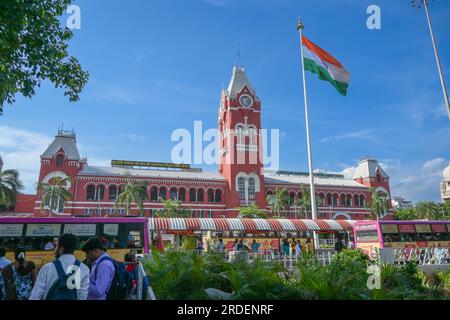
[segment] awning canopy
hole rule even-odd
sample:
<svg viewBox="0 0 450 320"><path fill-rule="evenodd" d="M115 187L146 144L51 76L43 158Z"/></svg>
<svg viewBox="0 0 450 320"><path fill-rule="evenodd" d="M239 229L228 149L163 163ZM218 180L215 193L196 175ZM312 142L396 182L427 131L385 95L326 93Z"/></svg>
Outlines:
<svg viewBox="0 0 450 320"><path fill-rule="evenodd" d="M353 231L353 224L357 222L354 220L322 220L300 219L248 219L226 218L149 218L148 225L150 231L179 231L183 230L202 231L267 231Z"/></svg>

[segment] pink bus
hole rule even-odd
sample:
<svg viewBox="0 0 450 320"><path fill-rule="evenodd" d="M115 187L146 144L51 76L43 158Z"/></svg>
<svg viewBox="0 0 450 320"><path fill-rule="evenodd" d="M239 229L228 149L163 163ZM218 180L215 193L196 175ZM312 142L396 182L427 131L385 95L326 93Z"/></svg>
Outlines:
<svg viewBox="0 0 450 320"><path fill-rule="evenodd" d="M355 247L360 249L369 254L375 248L398 248L402 249L417 248L430 248L435 247L450 248L450 221L428 221L424 220L406 221L395 220L389 221L380 220L382 221L359 221L354 224Z"/></svg>
<svg viewBox="0 0 450 320"><path fill-rule="evenodd" d="M7 251L7 257L12 260L14 249L18 246L24 247L27 251L27 258L40 266L50 261L54 258L53 251L57 238L64 233L70 233L75 234L81 243L92 237L98 237L102 239L107 246L109 255L118 260L123 261L125 254L129 252L140 254L146 254L149 252L148 233L148 220L144 218L74 218L70 217L64 218L36 218L0 217L0 247L5 247ZM81 250L76 250L75 255L81 260L85 259L84 254Z"/></svg>

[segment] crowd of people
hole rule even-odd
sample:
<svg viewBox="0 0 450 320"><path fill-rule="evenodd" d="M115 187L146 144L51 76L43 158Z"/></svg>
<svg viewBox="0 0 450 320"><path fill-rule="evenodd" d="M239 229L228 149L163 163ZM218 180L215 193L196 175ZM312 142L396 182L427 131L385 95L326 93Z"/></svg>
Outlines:
<svg viewBox="0 0 450 320"><path fill-rule="evenodd" d="M137 282L136 262L134 255L129 253L124 257L125 263L119 263L109 256L105 245L99 238L91 238L84 242L81 248L87 258L81 262L73 255L78 246L77 237L71 234L63 234L54 244L55 260L44 265L39 271L34 263L26 259L26 249L22 247L16 247L13 261L8 260L5 256L6 252L5 248L0 248L0 300L122 300L129 299L136 290Z"/></svg>

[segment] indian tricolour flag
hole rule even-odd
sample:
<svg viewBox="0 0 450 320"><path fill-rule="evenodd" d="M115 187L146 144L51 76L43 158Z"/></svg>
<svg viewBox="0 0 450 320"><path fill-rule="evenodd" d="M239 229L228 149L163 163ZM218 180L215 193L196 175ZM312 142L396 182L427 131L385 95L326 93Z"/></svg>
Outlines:
<svg viewBox="0 0 450 320"><path fill-rule="evenodd" d="M302 36L303 53L304 63L304 69L310 71L318 75L319 79L329 81L338 91L340 93L345 96L350 80L350 74L339 61L332 56L327 52L316 45L304 36Z"/></svg>

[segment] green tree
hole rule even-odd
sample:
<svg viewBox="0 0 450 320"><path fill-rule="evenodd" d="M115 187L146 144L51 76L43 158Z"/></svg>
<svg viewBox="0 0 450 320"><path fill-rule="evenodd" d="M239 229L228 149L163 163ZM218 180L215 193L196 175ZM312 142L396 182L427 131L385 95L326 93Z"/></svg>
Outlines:
<svg viewBox="0 0 450 320"><path fill-rule="evenodd" d="M434 220L439 220L442 216L442 212L440 209L439 205L434 202L430 201L421 201L416 204L415 209L416 213L416 217L419 219Z"/></svg>
<svg viewBox="0 0 450 320"><path fill-rule="evenodd" d="M190 211L183 208L181 202L177 200L168 199L164 199L160 198L159 201L164 204L164 209L163 211L158 213L157 216L160 217L170 218L183 217L190 217L191 215Z"/></svg>
<svg viewBox="0 0 450 320"><path fill-rule="evenodd" d="M381 193L382 192L377 192L375 188L371 188L371 198L370 215L371 219L378 220L387 210L386 195Z"/></svg>
<svg viewBox="0 0 450 320"><path fill-rule="evenodd" d="M251 206L245 207L240 207L239 210L239 214L244 218L263 218L263 219L267 218L267 216L254 202Z"/></svg>
<svg viewBox="0 0 450 320"><path fill-rule="evenodd" d="M399 208L394 211L394 218L397 220L415 220L417 219L416 210L413 208Z"/></svg>
<svg viewBox="0 0 450 320"><path fill-rule="evenodd" d="M272 213L276 213L277 217L281 217L281 212L287 213L285 212L290 209L290 200L288 190L283 188L277 188L274 195L268 195L267 197L267 201L268 205L272 207Z"/></svg>
<svg viewBox="0 0 450 320"><path fill-rule="evenodd" d="M37 189L41 194L41 203L40 207L42 211L45 208L47 208L49 212L54 212L60 208L63 208L65 202L69 200L72 196L67 187L70 184L71 180L69 177L60 177L58 176L53 178L47 183L43 182L39 182Z"/></svg>
<svg viewBox="0 0 450 320"><path fill-rule="evenodd" d="M304 185L301 185L301 199L297 199L299 200L299 203L300 213L304 213L304 218L307 219L308 219L309 213L311 213L311 194L309 189L304 187Z"/></svg>
<svg viewBox="0 0 450 320"><path fill-rule="evenodd" d="M145 215L144 214L143 202L147 199L147 193L146 191L147 183L143 181L135 181L128 173L126 176L126 183L118 196L116 200L116 207L124 207L126 212L127 217L130 213L131 209L131 204L135 203L141 216Z"/></svg>
<svg viewBox="0 0 450 320"><path fill-rule="evenodd" d="M16 94L20 93L24 96L30 98L35 94L35 88L40 86L43 80L50 80L56 88L62 88L71 101L77 101L81 92L89 78L88 72L84 71L75 57L68 55L68 41L72 38L73 34L70 29L63 27L60 18L72 0L1 0L0 6L0 116L3 112L4 104L14 104Z"/></svg>
<svg viewBox="0 0 450 320"><path fill-rule="evenodd" d="M19 177L19 172L16 170L4 170L0 172L0 206L3 206L7 208L13 206L15 203L17 194L23 189L23 185Z"/></svg>

